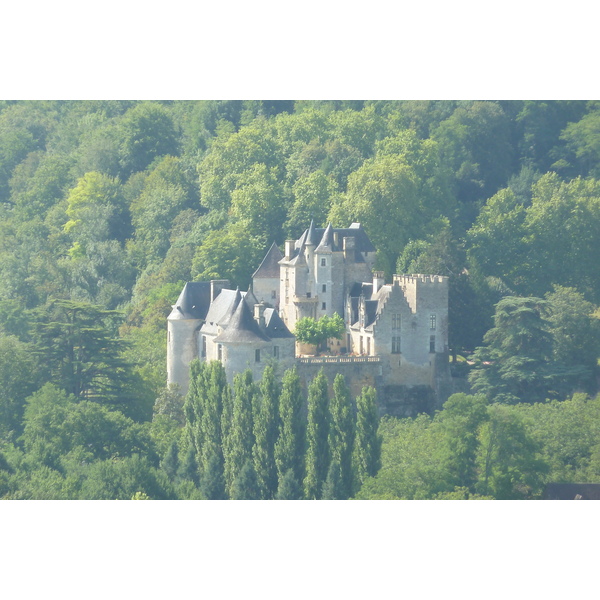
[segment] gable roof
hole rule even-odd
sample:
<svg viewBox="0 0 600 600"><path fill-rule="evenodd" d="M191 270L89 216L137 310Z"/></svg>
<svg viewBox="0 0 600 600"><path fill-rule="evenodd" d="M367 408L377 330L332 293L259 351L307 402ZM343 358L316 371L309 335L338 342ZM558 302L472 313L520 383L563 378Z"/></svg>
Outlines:
<svg viewBox="0 0 600 600"><path fill-rule="evenodd" d="M283 255L276 244L274 242L268 251L263 260L252 276L252 278L279 278L280 273L279 262L283 257Z"/></svg>
<svg viewBox="0 0 600 600"><path fill-rule="evenodd" d="M210 282L187 282L180 294L168 318L169 320L188 319L205 319L210 307L210 303L211 286Z"/></svg>
<svg viewBox="0 0 600 600"><path fill-rule="evenodd" d="M261 330L251 313L246 302L240 301L225 330L214 339L215 343L241 343L264 342L269 340Z"/></svg>

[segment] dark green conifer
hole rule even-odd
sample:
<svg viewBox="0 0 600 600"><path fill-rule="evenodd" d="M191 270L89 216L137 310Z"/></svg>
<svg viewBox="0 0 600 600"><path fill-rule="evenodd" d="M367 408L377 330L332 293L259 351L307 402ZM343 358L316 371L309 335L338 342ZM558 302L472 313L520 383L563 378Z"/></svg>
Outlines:
<svg viewBox="0 0 600 600"><path fill-rule="evenodd" d="M322 367L318 374L308 387L308 418L306 438L306 476L304 480L304 494L306 499L319 499L322 487L327 475L327 471L329 464L329 449L328 445L329 425L328 394L328 383Z"/></svg>
<svg viewBox="0 0 600 600"><path fill-rule="evenodd" d="M278 405L279 401L279 386L276 380L274 368L269 364L264 371L260 386L260 394L255 395L256 401L254 415L254 429L255 443L253 449L254 466L256 471L258 485L263 499L272 499L277 490L277 471L274 454L274 448L278 433L279 425Z"/></svg>
<svg viewBox="0 0 600 600"><path fill-rule="evenodd" d="M338 373L334 379L333 390L334 394L330 402L330 410L331 422L329 432L329 449L331 460L338 463L340 471L340 494L344 499L349 497L352 493L352 482L353 478L352 467L352 455L355 433L355 413L349 390L342 375Z"/></svg>

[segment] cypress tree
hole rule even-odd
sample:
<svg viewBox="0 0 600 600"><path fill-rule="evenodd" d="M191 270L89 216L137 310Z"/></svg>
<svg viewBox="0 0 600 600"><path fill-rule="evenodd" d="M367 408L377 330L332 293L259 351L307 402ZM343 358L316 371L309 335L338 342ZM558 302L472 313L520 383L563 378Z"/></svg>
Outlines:
<svg viewBox="0 0 600 600"><path fill-rule="evenodd" d="M226 437L223 449L224 455L225 482L226 490L231 497L233 489L233 483L247 460L252 460L252 448L254 444L252 413L253 398L256 392L256 387L252 379L252 374L249 369L241 373L236 374L234 378L233 403L231 426Z"/></svg>
<svg viewBox="0 0 600 600"><path fill-rule="evenodd" d="M322 367L318 374L309 385L308 392L308 418L306 438L306 476L304 480L304 494L307 499L318 499L324 482L326 478L329 464L329 450L328 445L329 423L328 398L328 383Z"/></svg>
<svg viewBox="0 0 600 600"><path fill-rule="evenodd" d="M275 499L280 500L297 500L302 499L302 491L298 482L295 477L292 469L288 469L284 476L280 480L278 490Z"/></svg>
<svg viewBox="0 0 600 600"><path fill-rule="evenodd" d="M280 419L279 435L275 447L275 459L278 475L278 479L280 483L288 470L292 469L294 479L299 482L303 480L304 460L304 425L302 417L302 407L303 401L299 377L295 367L284 373L279 405Z"/></svg>
<svg viewBox="0 0 600 600"><path fill-rule="evenodd" d="M340 465L337 460L333 460L330 465L328 470L327 477L324 483L322 491L322 500L332 500L345 499L346 497L343 490Z"/></svg>
<svg viewBox="0 0 600 600"><path fill-rule="evenodd" d="M269 365L264 370L260 386L260 393L255 396L257 400L255 405L254 426L255 443L253 449L254 466L256 471L257 481L263 499L272 499L277 490L277 471L275 463L274 448L278 433L279 423L278 409L279 397L279 387L275 377L275 372L273 366Z"/></svg>
<svg viewBox="0 0 600 600"><path fill-rule="evenodd" d="M356 433L353 454L354 471L356 478L356 487L360 488L365 479L376 475L381 465L381 436L378 435L379 417L377 406L376 391L373 387L365 387L357 400L357 412Z"/></svg>
<svg viewBox="0 0 600 600"><path fill-rule="evenodd" d="M352 455L355 433L355 415L349 390L342 375L338 373L334 380L333 389L334 393L330 403L330 410L331 422L329 432L329 450L332 462L336 461L339 465L340 473L340 496L346 500L352 493Z"/></svg>
<svg viewBox="0 0 600 600"><path fill-rule="evenodd" d="M231 494L231 499L236 500L256 500L260 499L260 491L258 487L256 475L252 459L247 459L233 482Z"/></svg>

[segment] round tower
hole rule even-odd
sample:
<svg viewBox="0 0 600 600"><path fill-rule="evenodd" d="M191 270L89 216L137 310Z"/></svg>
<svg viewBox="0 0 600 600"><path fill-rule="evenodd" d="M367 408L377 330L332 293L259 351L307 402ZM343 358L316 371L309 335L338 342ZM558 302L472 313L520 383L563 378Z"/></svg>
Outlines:
<svg viewBox="0 0 600 600"><path fill-rule="evenodd" d="M175 383L179 385L182 394L186 394L189 386L189 368L192 360L199 357L197 333L204 320L207 306L210 302L210 285L203 282L186 283L172 311L168 317L167 348L167 384Z"/></svg>

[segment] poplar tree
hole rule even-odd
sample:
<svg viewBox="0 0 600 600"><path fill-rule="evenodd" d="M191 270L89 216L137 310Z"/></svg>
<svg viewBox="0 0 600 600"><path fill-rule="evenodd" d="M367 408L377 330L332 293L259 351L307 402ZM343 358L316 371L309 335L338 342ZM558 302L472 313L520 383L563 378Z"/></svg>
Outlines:
<svg viewBox="0 0 600 600"><path fill-rule="evenodd" d="M279 405L280 419L279 436L275 445L275 459L280 485L287 472L291 468L294 479L299 482L303 481L304 460L304 425L302 417L302 407L303 401L299 377L295 367L284 373Z"/></svg>
<svg viewBox="0 0 600 600"><path fill-rule="evenodd" d="M233 484L245 463L252 460L252 448L254 444L252 413L253 398L256 392L256 387L252 379L252 374L249 369L241 373L236 374L234 378L233 391L233 405L231 426L225 439L223 448L226 490L231 497L233 489Z"/></svg>
<svg viewBox="0 0 600 600"><path fill-rule="evenodd" d="M307 499L320 499L322 486L327 476L327 471L329 464L329 450L328 445L329 423L328 396L328 383L322 367L318 374L308 387L308 409L306 443L306 476L304 480L304 494Z"/></svg>
<svg viewBox="0 0 600 600"><path fill-rule="evenodd" d="M256 500L260 499L260 490L259 490L255 471L252 459L247 459L233 482L230 498L234 500Z"/></svg>
<svg viewBox="0 0 600 600"><path fill-rule="evenodd" d="M339 464L340 472L340 496L344 499L350 497L352 490L352 455L355 433L355 415L349 390L342 375L338 373L334 379L333 390L333 397L330 402L330 415L331 419L328 442L331 459Z"/></svg>
<svg viewBox="0 0 600 600"><path fill-rule="evenodd" d="M271 499L277 491L277 469L275 463L274 449L277 438L279 426L278 406L279 400L279 385L275 378L275 372L273 366L269 365L264 370L260 386L260 393L255 396L254 432L255 442L253 449L254 468L256 472L258 488L263 499Z"/></svg>
<svg viewBox="0 0 600 600"><path fill-rule="evenodd" d="M321 499L326 500L333 500L346 499L347 497L344 493L342 484L340 464L334 459L329 466L327 476L323 486Z"/></svg>
<svg viewBox="0 0 600 600"><path fill-rule="evenodd" d="M202 363L196 359L190 363L190 379L188 391L184 404L183 409L185 420L185 436L188 442L194 450L199 461L200 459L204 438L201 425L202 419L205 389L206 363Z"/></svg>
<svg viewBox="0 0 600 600"><path fill-rule="evenodd" d="M296 480L292 469L289 469L280 480L277 493L275 497L276 500L298 500L302 499L302 490L297 480Z"/></svg>
<svg viewBox="0 0 600 600"><path fill-rule="evenodd" d="M358 489L367 477L372 477L376 475L381 465L381 449L382 439L378 433L379 417L377 406L376 391L373 387L364 387L356 402L357 406L356 429L353 454L354 472Z"/></svg>
<svg viewBox="0 0 600 600"><path fill-rule="evenodd" d="M206 469L210 456L215 455L221 460L223 456L222 414L229 397L229 389L224 368L220 361L211 361L206 368L203 410L201 425L203 443L201 452L202 470Z"/></svg>

